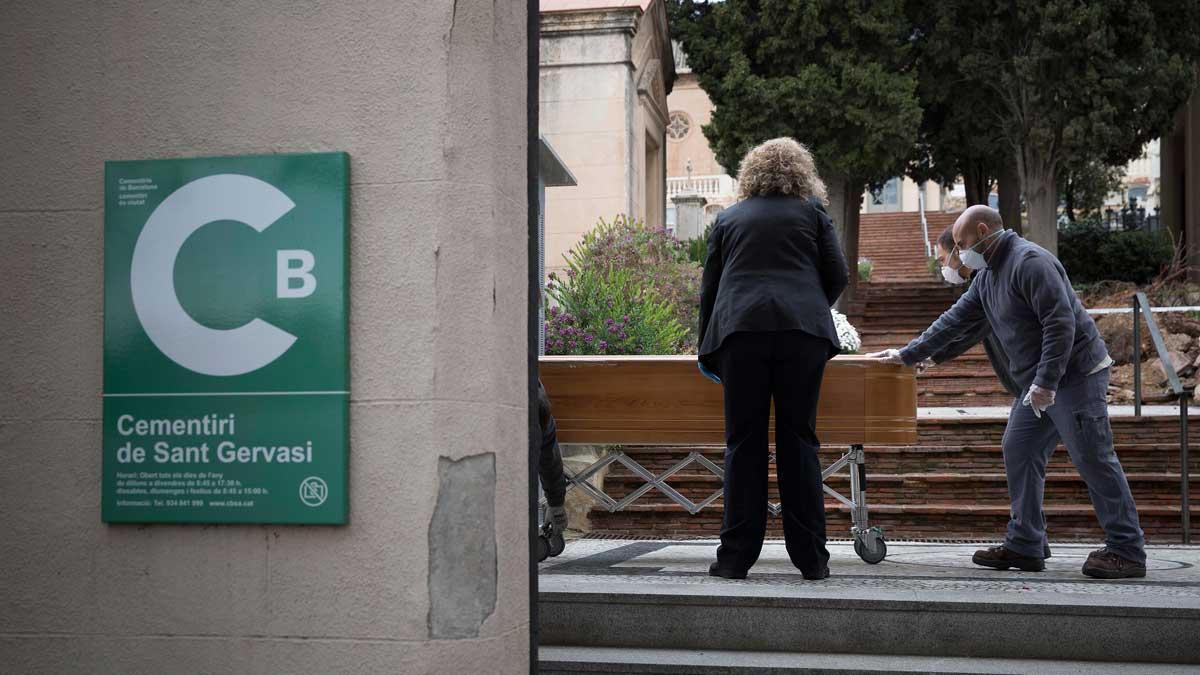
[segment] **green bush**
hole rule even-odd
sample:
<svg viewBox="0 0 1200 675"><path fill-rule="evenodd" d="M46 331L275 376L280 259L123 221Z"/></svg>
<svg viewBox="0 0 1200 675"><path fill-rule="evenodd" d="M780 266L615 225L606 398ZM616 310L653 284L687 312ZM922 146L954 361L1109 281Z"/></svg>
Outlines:
<svg viewBox="0 0 1200 675"><path fill-rule="evenodd" d="M858 262L858 274L861 281L866 282L870 280L871 274L873 269L873 265L872 261L866 258L860 258Z"/></svg>
<svg viewBox="0 0 1200 675"><path fill-rule="evenodd" d="M939 258L935 256L930 256L927 261L927 268L931 275L938 280L942 280L943 278L941 271L942 264Z"/></svg>
<svg viewBox="0 0 1200 675"><path fill-rule="evenodd" d="M1111 231L1105 225L1092 221L1081 221L1060 230L1058 241L1059 258L1073 283L1086 284L1107 280L1124 281L1142 284L1151 281L1172 258L1174 250L1169 234L1165 231L1153 232L1143 230L1123 231Z"/></svg>
<svg viewBox="0 0 1200 675"><path fill-rule="evenodd" d="M702 236L686 240L685 245L687 249L689 259L694 263L698 265L703 266L706 261L707 253L707 241L712 229L711 221L706 227Z"/></svg>
<svg viewBox="0 0 1200 675"><path fill-rule="evenodd" d="M547 354L668 354L685 353L695 349L701 268L690 260L688 248L664 230L645 226L642 222L621 216L610 223L603 220L567 254L568 269L565 279L552 274L546 291L554 303L547 312L545 349Z"/></svg>

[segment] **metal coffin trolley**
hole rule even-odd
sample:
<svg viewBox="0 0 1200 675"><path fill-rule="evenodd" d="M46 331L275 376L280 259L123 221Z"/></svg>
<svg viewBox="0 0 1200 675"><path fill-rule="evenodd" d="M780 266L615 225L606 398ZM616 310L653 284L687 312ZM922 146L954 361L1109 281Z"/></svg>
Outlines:
<svg viewBox="0 0 1200 675"><path fill-rule="evenodd" d="M723 389L700 375L693 356L549 356L540 358L540 377L551 399L560 443L643 445L724 445ZM823 480L847 468L851 489L848 497L823 484L823 490L850 510L855 551L866 563L879 563L887 555L882 529L869 526L864 445L906 445L916 443L916 380L912 369L875 362L860 356L837 356L826 366L818 412L818 435L823 445L849 445L848 451L823 471ZM720 490L695 503L666 483L666 479L695 462L723 479L723 467L694 451L657 476L620 451L611 453L576 474L568 473L568 489L580 488L610 511L620 511L655 488L693 515L722 496ZM588 481L595 473L618 461L646 482L617 501ZM771 503L769 512L778 516L781 506ZM774 420L770 432L774 443Z"/></svg>

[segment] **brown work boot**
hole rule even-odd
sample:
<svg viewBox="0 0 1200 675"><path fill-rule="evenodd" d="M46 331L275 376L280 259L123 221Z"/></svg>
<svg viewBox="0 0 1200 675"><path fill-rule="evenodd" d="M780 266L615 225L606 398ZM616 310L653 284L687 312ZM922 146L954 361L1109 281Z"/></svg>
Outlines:
<svg viewBox="0 0 1200 675"><path fill-rule="evenodd" d="M1087 576L1102 579L1141 578L1146 576L1146 566L1142 563L1130 560L1121 556L1106 547L1091 553L1082 568L1082 573Z"/></svg>
<svg viewBox="0 0 1200 675"><path fill-rule="evenodd" d="M973 557L973 562L978 565L1001 570L1006 570L1010 568L1016 568L1023 571L1040 572L1044 570L1045 564L1042 558L1023 556L1001 545L976 551Z"/></svg>

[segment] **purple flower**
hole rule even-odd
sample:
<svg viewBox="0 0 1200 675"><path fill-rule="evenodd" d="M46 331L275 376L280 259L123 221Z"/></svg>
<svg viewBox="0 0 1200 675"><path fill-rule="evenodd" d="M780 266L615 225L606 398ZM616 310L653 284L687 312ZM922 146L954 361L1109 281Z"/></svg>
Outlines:
<svg viewBox="0 0 1200 675"><path fill-rule="evenodd" d="M593 340L593 336L589 334L585 334L583 338L583 339L585 343L590 344Z"/></svg>
<svg viewBox="0 0 1200 675"><path fill-rule="evenodd" d="M608 344L605 340L600 340L598 343L598 348L601 350L605 350L608 348Z"/></svg>

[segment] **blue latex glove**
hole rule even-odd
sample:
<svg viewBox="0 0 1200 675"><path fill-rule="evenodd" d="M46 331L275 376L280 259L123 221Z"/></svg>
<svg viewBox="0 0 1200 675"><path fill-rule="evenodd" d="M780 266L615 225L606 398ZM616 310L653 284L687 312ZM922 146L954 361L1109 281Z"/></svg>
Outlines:
<svg viewBox="0 0 1200 675"><path fill-rule="evenodd" d="M715 383L720 384L722 379L710 370L708 370L698 359L697 364L698 368L703 376Z"/></svg>

